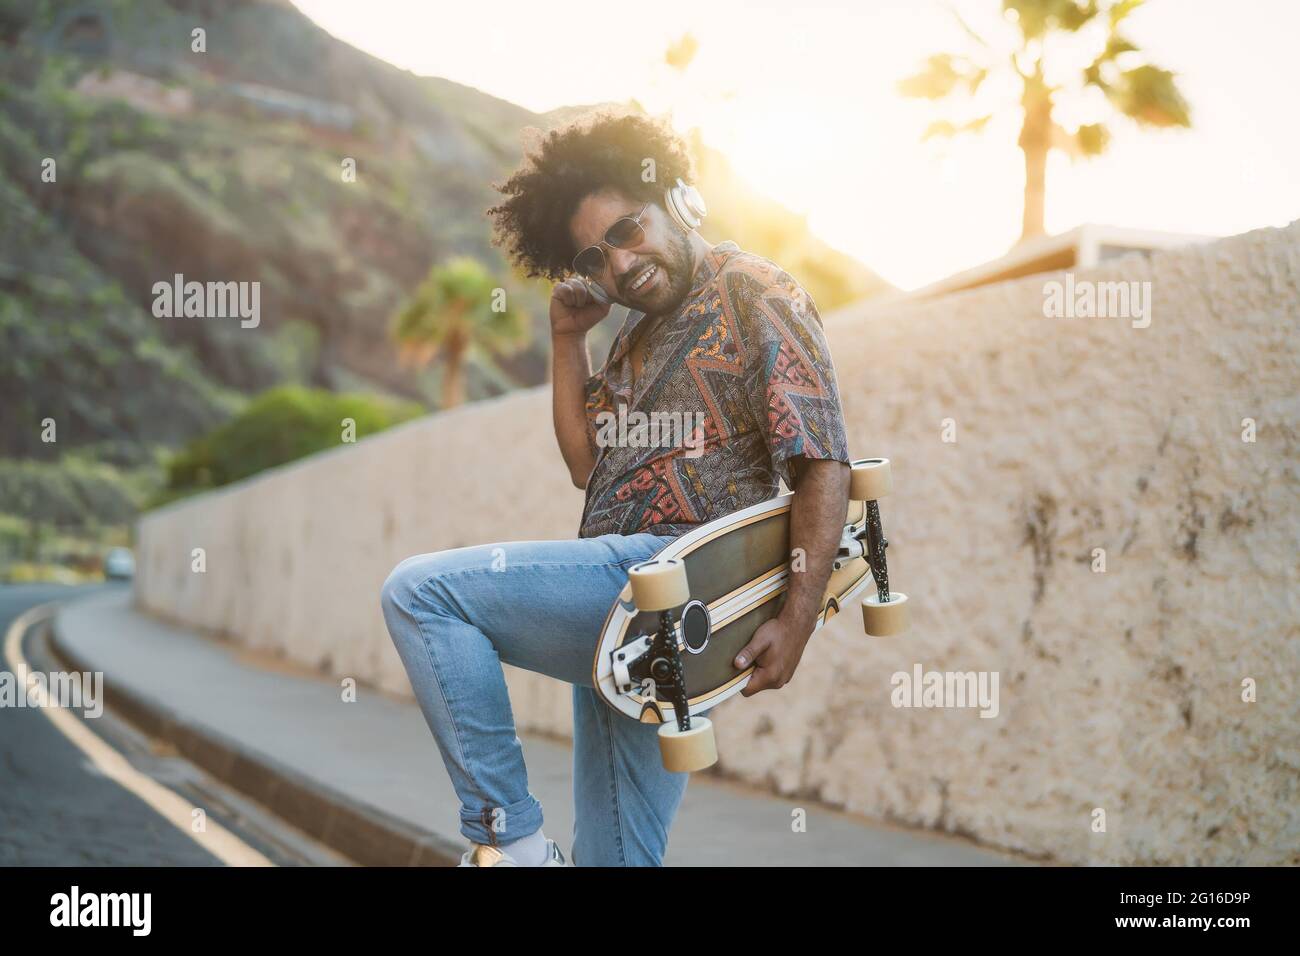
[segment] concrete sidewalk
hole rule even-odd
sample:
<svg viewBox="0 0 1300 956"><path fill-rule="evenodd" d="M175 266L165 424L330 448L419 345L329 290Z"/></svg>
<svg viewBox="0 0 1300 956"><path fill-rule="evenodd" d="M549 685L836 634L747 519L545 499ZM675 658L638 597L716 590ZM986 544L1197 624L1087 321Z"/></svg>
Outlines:
<svg viewBox="0 0 1300 956"><path fill-rule="evenodd" d="M55 622L55 650L76 670L103 671L108 703L151 734L170 740L189 758L354 860L370 864L450 863L467 844L456 828L458 803L418 706L360 686L355 703L343 703L337 681L254 663L234 645L216 642L133 611L128 592L95 595L62 608ZM692 780L671 835L667 865L1017 865L1020 861L963 840L888 826L794 798L781 798L699 774ZM545 831L568 852L572 833L571 748L553 740L521 735L532 791L545 807ZM791 832L792 808L807 810L807 832Z"/></svg>

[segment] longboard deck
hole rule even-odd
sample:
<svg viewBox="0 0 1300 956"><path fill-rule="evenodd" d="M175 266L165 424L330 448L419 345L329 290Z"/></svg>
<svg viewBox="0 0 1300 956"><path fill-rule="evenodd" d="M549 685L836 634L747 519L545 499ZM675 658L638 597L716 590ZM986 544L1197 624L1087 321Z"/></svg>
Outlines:
<svg viewBox="0 0 1300 956"><path fill-rule="evenodd" d="M737 672L732 661L761 624L777 615L786 592L790 561L789 530L790 492L702 525L669 543L656 554L655 558L679 558L685 563L692 602L698 601L707 607L711 631L707 644L697 653L687 648L679 616L675 613L675 637L683 659L690 715L694 716L717 705L745 688L755 667ZM618 648L658 629L658 613L638 612L632 602L631 584L626 584L607 617L593 663L593 683L607 704L629 717L648 723L661 723L674 719L674 705L662 694L620 693L616 687L611 654ZM868 560L863 556L850 559L840 570L831 573L816 623L818 630L872 580ZM860 531L866 523L866 504L850 500L845 522Z"/></svg>

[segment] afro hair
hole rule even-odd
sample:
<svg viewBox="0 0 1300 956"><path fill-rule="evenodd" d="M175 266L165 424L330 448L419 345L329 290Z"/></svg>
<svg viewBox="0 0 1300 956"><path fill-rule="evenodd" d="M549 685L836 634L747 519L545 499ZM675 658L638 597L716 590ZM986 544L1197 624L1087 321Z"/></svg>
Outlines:
<svg viewBox="0 0 1300 956"><path fill-rule="evenodd" d="M544 276L555 281L567 276L575 252L568 225L580 201L588 195L608 189L642 202L663 200L664 183L674 184L677 178L692 180L692 162L684 142L663 123L640 114L590 113L544 136L536 150L526 150L523 162L504 184L493 184L507 199L487 211L494 219L494 244L505 248L513 262L531 277ZM653 168L654 178L647 183L643 172Z"/></svg>

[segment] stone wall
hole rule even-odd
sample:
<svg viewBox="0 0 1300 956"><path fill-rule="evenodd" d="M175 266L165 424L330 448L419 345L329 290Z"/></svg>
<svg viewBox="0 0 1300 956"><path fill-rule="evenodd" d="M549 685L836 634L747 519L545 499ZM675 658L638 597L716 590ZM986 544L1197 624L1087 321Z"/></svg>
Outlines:
<svg viewBox="0 0 1300 956"><path fill-rule="evenodd" d="M1044 284L1063 275L1033 277L923 302L849 308L826 318L855 455L892 457L897 494L883 504L894 586L913 599L913 627L905 638L867 639L856 614L843 614L813 640L794 681L782 691L729 701L717 711L722 772L796 799L817 799L867 814L972 836L987 843L1065 862L1175 864L1300 862L1300 399L1300 223L1195 247L1119 259L1073 279L1151 283L1152 323L1140 329L1124 318L1044 318ZM410 688L383 626L376 596L390 568L410 554L490 541L572 536L583 504L555 450L545 387L434 416L148 515L139 523L138 601L150 611L403 694ZM890 675L923 670L997 672L1000 694L996 718L969 709L895 708ZM568 689L544 677L513 671L510 680L519 729L570 733ZM195 547L206 549L206 573L190 571ZM1256 683L1258 702L1242 701L1246 680ZM1243 441L1243 419L1254 420L1255 442Z"/></svg>

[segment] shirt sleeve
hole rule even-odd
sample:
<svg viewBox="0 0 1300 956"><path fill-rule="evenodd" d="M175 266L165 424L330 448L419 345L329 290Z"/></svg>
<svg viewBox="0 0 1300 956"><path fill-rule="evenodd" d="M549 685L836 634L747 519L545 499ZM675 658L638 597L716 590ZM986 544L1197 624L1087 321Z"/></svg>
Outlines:
<svg viewBox="0 0 1300 956"><path fill-rule="evenodd" d="M790 459L797 457L850 462L844 417L830 351L814 301L789 275L778 271L768 283L753 275L740 275L725 284L743 336L746 400L769 451L774 470L792 490L796 484Z"/></svg>

